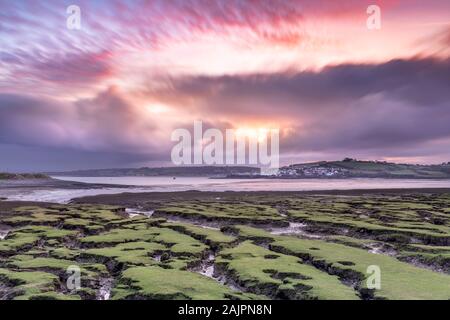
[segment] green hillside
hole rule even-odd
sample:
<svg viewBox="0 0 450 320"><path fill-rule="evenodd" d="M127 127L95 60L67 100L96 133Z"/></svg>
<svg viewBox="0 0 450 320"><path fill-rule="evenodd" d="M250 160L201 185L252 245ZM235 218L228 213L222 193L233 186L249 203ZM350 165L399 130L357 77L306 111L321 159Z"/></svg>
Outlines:
<svg viewBox="0 0 450 320"><path fill-rule="evenodd" d="M385 178L415 178L446 179L450 178L450 163L438 165L426 165L400 164L376 161L361 161L347 158L341 161L327 161L303 164L297 164L286 167L280 169L282 175L288 174L299 177L303 176L307 177L324 176L347 177L347 178L356 177Z"/></svg>

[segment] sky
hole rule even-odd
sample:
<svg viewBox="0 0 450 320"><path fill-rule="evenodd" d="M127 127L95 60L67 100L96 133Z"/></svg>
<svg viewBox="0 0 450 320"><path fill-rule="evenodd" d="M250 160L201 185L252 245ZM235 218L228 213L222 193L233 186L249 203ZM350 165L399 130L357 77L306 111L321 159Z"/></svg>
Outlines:
<svg viewBox="0 0 450 320"><path fill-rule="evenodd" d="M93 168L158 166L171 165L171 133L178 128L192 129L194 120L201 120L207 128L232 129L278 128L280 132L280 155L282 164L351 158L409 163L440 163L450 161L450 4L448 0L344 0L340 1L270 0L130 0L66 1L0 0L0 171L52 171ZM380 29L372 29L367 27L367 8L374 4L380 8ZM73 14L66 9L73 4L80 8L80 29L68 28L67 21Z"/></svg>

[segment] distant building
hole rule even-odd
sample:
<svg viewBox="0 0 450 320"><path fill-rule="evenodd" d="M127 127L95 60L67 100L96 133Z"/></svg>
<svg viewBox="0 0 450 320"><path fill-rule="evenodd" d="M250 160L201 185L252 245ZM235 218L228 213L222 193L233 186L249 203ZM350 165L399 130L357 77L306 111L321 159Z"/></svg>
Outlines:
<svg viewBox="0 0 450 320"><path fill-rule="evenodd" d="M278 173L278 176L283 177L329 177L344 176L347 171L346 169L330 167L323 167L319 165L317 166L300 166L298 167L292 166L281 168Z"/></svg>

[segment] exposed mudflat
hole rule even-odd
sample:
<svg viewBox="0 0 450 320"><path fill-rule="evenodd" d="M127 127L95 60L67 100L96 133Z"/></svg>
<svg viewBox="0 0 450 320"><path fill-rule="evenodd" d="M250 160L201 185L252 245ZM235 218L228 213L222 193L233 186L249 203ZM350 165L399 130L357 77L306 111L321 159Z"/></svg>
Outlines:
<svg viewBox="0 0 450 320"><path fill-rule="evenodd" d="M49 178L50 179L32 179L10 180L0 180L0 201L17 201L40 202L63 203L69 203L73 198L103 194L117 194L127 192L145 192L151 190L151 188L143 186L122 185L102 183L87 183Z"/></svg>
<svg viewBox="0 0 450 320"><path fill-rule="evenodd" d="M449 299L450 267L450 193L406 192L326 195L322 194L265 192L241 193L208 193L192 192L97 196L93 198L76 199L73 204L61 204L0 201L0 295L6 299L243 299ZM367 290L365 282L369 266L378 266L382 274L382 290ZM67 290L67 268L74 265L82 268L81 290ZM111 204L89 203L111 200Z"/></svg>

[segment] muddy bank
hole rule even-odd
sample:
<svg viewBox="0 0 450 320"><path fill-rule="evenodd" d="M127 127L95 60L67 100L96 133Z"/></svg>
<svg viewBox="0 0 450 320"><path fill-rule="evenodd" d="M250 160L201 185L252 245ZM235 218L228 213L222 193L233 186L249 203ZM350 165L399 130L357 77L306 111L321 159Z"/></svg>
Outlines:
<svg viewBox="0 0 450 320"><path fill-rule="evenodd" d="M344 190L306 191L241 191L237 192L231 191L216 192L200 191L193 190L189 191L173 192L154 192L132 193L126 193L107 195L99 195L76 198L73 199L73 203L83 203L102 204L123 205L129 207L146 206L152 204L154 208L165 204L169 201L204 200L216 200L218 197L222 201L242 200L248 197L260 197L263 199L269 197L292 197L308 195L352 196L373 195L402 195L409 194L413 195L430 194L441 194L450 193L450 188L419 188L417 189L388 189Z"/></svg>
<svg viewBox="0 0 450 320"><path fill-rule="evenodd" d="M52 203L42 202L14 201L0 201L0 218L2 218L10 216L14 214L13 210L16 208L27 206L27 207L32 206L39 206L45 208L47 208L55 204Z"/></svg>
<svg viewBox="0 0 450 320"><path fill-rule="evenodd" d="M207 217L199 215L194 216L189 214L169 212L155 210L153 217L164 218L168 220L175 221L181 221L190 223L196 225L202 226L206 226L212 228L220 228L227 225L244 224L251 226L280 227L287 227L289 224L285 221L277 221L269 218L265 219L240 218L224 217Z"/></svg>
<svg viewBox="0 0 450 320"><path fill-rule="evenodd" d="M121 188L132 187L134 186L129 186L109 184L94 184L78 182L61 180L51 178L47 179L33 179L11 180L0 180L0 189L34 189L32 190L41 189L91 189L120 187Z"/></svg>
<svg viewBox="0 0 450 320"><path fill-rule="evenodd" d="M76 197L99 194L111 194L125 192L132 189L138 192L146 192L148 188L124 185L104 184L91 184L79 182L66 181L54 179L25 179L23 180L0 180L0 202L16 201L39 202L69 203L72 198Z"/></svg>
<svg viewBox="0 0 450 320"><path fill-rule="evenodd" d="M191 267L190 271L195 272L212 279L228 287L232 290L238 292L251 292L246 287L242 286L232 277L228 273L223 267L216 264L216 253L210 252L205 258L195 265Z"/></svg>

